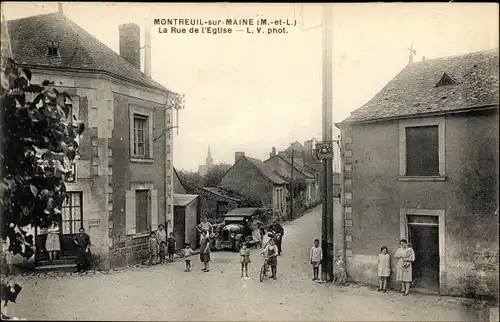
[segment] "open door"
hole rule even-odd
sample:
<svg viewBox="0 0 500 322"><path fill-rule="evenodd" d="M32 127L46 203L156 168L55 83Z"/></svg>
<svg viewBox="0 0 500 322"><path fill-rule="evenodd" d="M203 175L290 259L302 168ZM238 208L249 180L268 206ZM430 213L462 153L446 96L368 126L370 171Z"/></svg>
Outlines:
<svg viewBox="0 0 500 322"><path fill-rule="evenodd" d="M177 244L177 248L180 249L184 248L185 242L185 232L186 222L185 218L186 214L186 207L174 206L173 233Z"/></svg>

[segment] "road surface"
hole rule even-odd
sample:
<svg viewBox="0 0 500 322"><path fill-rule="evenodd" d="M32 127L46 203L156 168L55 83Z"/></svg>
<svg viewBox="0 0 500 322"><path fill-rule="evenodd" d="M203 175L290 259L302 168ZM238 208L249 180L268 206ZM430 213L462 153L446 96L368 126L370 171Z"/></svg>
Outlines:
<svg viewBox="0 0 500 322"><path fill-rule="evenodd" d="M7 315L22 318L44 320L205 320L221 321L226 320L270 320L377 321L422 321L426 320L469 321L477 319L477 313L459 304L457 300L435 296L413 294L405 298L395 292L379 293L368 287L350 286L342 287L312 282L312 271L308 257L310 248L315 238L320 239L321 223L321 205L304 216L286 225L283 246L283 253L278 260L278 279L259 281L258 272L263 262L256 249L252 250L249 278L240 278L239 254L226 251L212 253L211 272L201 272L202 265L196 257L193 261L193 271L184 273L184 262L179 258L176 263L149 267L136 267L109 274L97 272L84 276L40 277L20 278L24 288L18 299L18 303L9 305Z"/></svg>

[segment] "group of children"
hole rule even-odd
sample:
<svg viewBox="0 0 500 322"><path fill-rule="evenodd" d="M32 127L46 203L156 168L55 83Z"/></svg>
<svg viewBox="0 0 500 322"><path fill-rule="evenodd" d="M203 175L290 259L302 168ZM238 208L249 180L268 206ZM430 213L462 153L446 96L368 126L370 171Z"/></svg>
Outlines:
<svg viewBox="0 0 500 322"><path fill-rule="evenodd" d="M154 263L158 263L173 262L176 245L176 241L173 233L170 233L168 238L166 237L166 233L162 226L160 226L158 231L150 233L148 244L149 248L149 258L148 265L152 265ZM166 260L166 255L168 255L168 260Z"/></svg>
<svg viewBox="0 0 500 322"><path fill-rule="evenodd" d="M165 235L164 230L160 227L159 231L150 233L149 244L149 265L152 265L154 259L160 259L160 263L165 263L165 249L168 255L168 261L173 262L173 256L175 252L176 242L172 232L167 239ZM391 274L391 257L386 246L382 246L380 252L377 256L379 283L378 292L387 292L387 288L388 280ZM319 240L315 239L313 245L310 250L310 262L313 268L313 281L319 281L319 268L323 258L323 251L319 244ZM244 243L239 253L240 257L241 273L241 277L245 276L248 277L248 264L251 263L250 254L247 243ZM191 256L194 254L188 242L183 250L186 267L185 272L191 271ZM274 240L272 238L261 253L269 257L269 253L273 258L275 249ZM273 274L272 278L276 278L276 269L277 263L274 257L270 264ZM406 244L408 249L411 249L411 244L406 242L406 240L401 240Z"/></svg>

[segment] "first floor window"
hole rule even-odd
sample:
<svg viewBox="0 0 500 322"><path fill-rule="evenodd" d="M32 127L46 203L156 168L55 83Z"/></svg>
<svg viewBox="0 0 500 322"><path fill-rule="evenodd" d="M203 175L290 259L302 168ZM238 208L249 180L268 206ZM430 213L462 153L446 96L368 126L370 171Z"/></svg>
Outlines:
<svg viewBox="0 0 500 322"><path fill-rule="evenodd" d="M439 136L438 125L433 125L431 126L424 126L406 127L406 176L439 176Z"/></svg>
<svg viewBox="0 0 500 322"><path fill-rule="evenodd" d="M83 220L82 197L82 192L68 192L67 197L64 201L62 207L62 217L61 224L62 234L76 234L83 225Z"/></svg>
<svg viewBox="0 0 500 322"><path fill-rule="evenodd" d="M150 207L149 205L150 201L149 194L149 190L135 190L136 214L136 232L139 233L148 232L150 229Z"/></svg>
<svg viewBox="0 0 500 322"><path fill-rule="evenodd" d="M140 115L138 114L134 114L134 150L133 152L134 156L139 157L145 158L149 157L149 128L148 123L149 121L147 116Z"/></svg>

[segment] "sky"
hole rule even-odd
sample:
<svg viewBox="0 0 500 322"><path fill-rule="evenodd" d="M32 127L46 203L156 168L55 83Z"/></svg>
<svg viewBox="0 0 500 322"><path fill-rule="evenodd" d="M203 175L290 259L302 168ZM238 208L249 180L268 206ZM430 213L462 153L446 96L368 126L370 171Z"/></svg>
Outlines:
<svg viewBox="0 0 500 322"><path fill-rule="evenodd" d="M151 28L152 40L152 77L170 90L185 94L187 107L179 113L179 135L174 130L174 166L178 169L197 171L199 164L204 164L209 145L215 163L234 163L234 151L244 151L246 155L266 160L273 146L282 151L296 140L302 143L311 138L321 139L322 127L322 69L321 4L265 3L244 4L226 3L155 4L151 3L63 3L64 14L115 51L119 52L118 25L134 21L141 26L142 37L145 28ZM499 28L498 5L494 3L338 3L332 4L333 20L333 118L336 123L348 117L350 113L367 102L407 65L410 45L416 50L415 61L453 55L499 47ZM244 18L287 19L297 22L297 26L288 28L286 34L259 34L240 32L214 35L158 33L158 26L152 26L153 18L225 19L230 18ZM57 2L1 2L7 20L58 11Z"/></svg>

